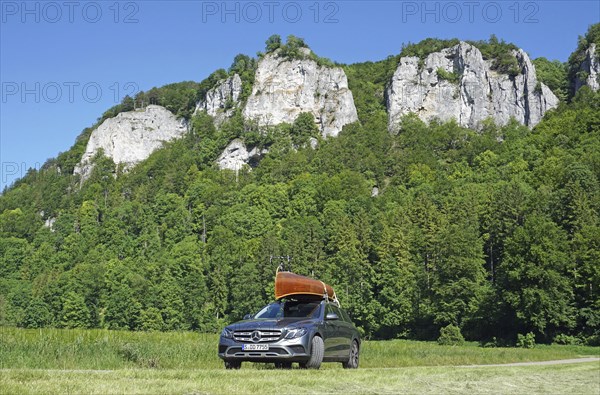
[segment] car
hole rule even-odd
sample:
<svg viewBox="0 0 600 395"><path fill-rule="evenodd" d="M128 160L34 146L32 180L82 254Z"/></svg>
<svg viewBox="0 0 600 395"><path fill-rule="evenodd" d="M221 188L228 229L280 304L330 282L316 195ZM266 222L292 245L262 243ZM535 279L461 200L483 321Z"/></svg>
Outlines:
<svg viewBox="0 0 600 395"><path fill-rule="evenodd" d="M218 356L223 360L226 369L239 369L243 361L274 363L277 368L290 369L293 363L298 363L300 368L318 369L322 362L339 362L346 368L353 369L358 368L361 343L360 335L347 313L336 303L326 298L322 300L306 299L282 299L266 306L253 316L246 316L244 320L229 325L221 332L218 348Z"/></svg>

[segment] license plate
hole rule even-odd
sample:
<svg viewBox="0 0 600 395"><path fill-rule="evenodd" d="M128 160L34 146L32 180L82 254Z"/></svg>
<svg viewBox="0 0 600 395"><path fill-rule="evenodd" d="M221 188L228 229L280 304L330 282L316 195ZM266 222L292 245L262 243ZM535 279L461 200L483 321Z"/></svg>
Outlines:
<svg viewBox="0 0 600 395"><path fill-rule="evenodd" d="M242 350L245 351L268 351L269 349L269 345L267 344L243 344L242 346Z"/></svg>

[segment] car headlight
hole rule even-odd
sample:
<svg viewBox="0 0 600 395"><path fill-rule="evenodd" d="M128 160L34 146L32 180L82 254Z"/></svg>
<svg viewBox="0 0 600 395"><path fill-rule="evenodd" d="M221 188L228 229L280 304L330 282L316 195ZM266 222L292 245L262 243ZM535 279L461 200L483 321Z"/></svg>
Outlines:
<svg viewBox="0 0 600 395"><path fill-rule="evenodd" d="M285 337L285 339L291 339L300 337L306 334L307 333L307 329L305 328L296 328L298 329L293 329L289 330Z"/></svg>
<svg viewBox="0 0 600 395"><path fill-rule="evenodd" d="M233 335L232 331L226 328L224 328L221 333L221 337L227 338L229 339L233 338Z"/></svg>

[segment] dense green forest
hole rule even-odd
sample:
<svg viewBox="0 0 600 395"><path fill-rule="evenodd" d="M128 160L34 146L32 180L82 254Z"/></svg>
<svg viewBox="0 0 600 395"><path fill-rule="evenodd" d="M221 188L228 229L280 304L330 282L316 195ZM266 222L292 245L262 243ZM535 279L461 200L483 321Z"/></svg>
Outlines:
<svg viewBox="0 0 600 395"><path fill-rule="evenodd" d="M184 330L213 331L272 300L276 261L270 264L271 255L291 255L294 272L316 276L334 286L343 305L367 337L434 339L445 325L457 325L465 338L500 344L513 344L519 334L533 333L538 342L600 342L600 94L585 88L570 94L569 74L580 57L574 55L568 65L538 59L542 74L563 100L533 131L515 122L499 127L489 121L480 132L462 128L455 122L426 124L410 114L403 119L399 134L388 133L384 89L397 64L398 57L344 66L361 121L346 126L337 138L321 139L316 150L307 146L309 137L319 135L311 115L303 114L292 124L261 128L244 121L239 112L217 129L210 116L203 113L191 116L196 102L216 82L234 72L241 73L246 96L251 88L256 60L241 54L227 71L221 69L201 83L188 82L152 89L107 111L92 128L84 130L73 147L6 189L0 198L0 325L34 328L47 326L144 330ZM106 118L146 103L160 104L191 121L191 130L184 138L171 142L126 174L120 174L111 159L99 158L89 179L83 183L72 174L93 128ZM216 170L215 159L234 137L241 137L251 146L269 147L269 153L258 163L238 173ZM497 68L511 74L511 64L502 62L508 44L490 38L485 52L500 60ZM441 40L404 47L405 54L429 53ZM267 53L283 46L275 36L267 40Z"/></svg>

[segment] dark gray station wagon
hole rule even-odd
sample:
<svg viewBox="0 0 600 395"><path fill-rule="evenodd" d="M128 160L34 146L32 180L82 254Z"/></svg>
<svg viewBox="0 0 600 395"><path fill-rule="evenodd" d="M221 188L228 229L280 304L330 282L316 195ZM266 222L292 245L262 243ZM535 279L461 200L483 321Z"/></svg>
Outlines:
<svg viewBox="0 0 600 395"><path fill-rule="evenodd" d="M220 336L218 354L224 361L226 369L239 369L243 361L274 363L277 368L291 368L293 362L297 362L301 368L318 369L322 362L341 362L344 368L357 368L359 363L360 339L359 334L346 312L335 303L325 300L305 300L283 299L266 306L253 316L225 327Z"/></svg>

